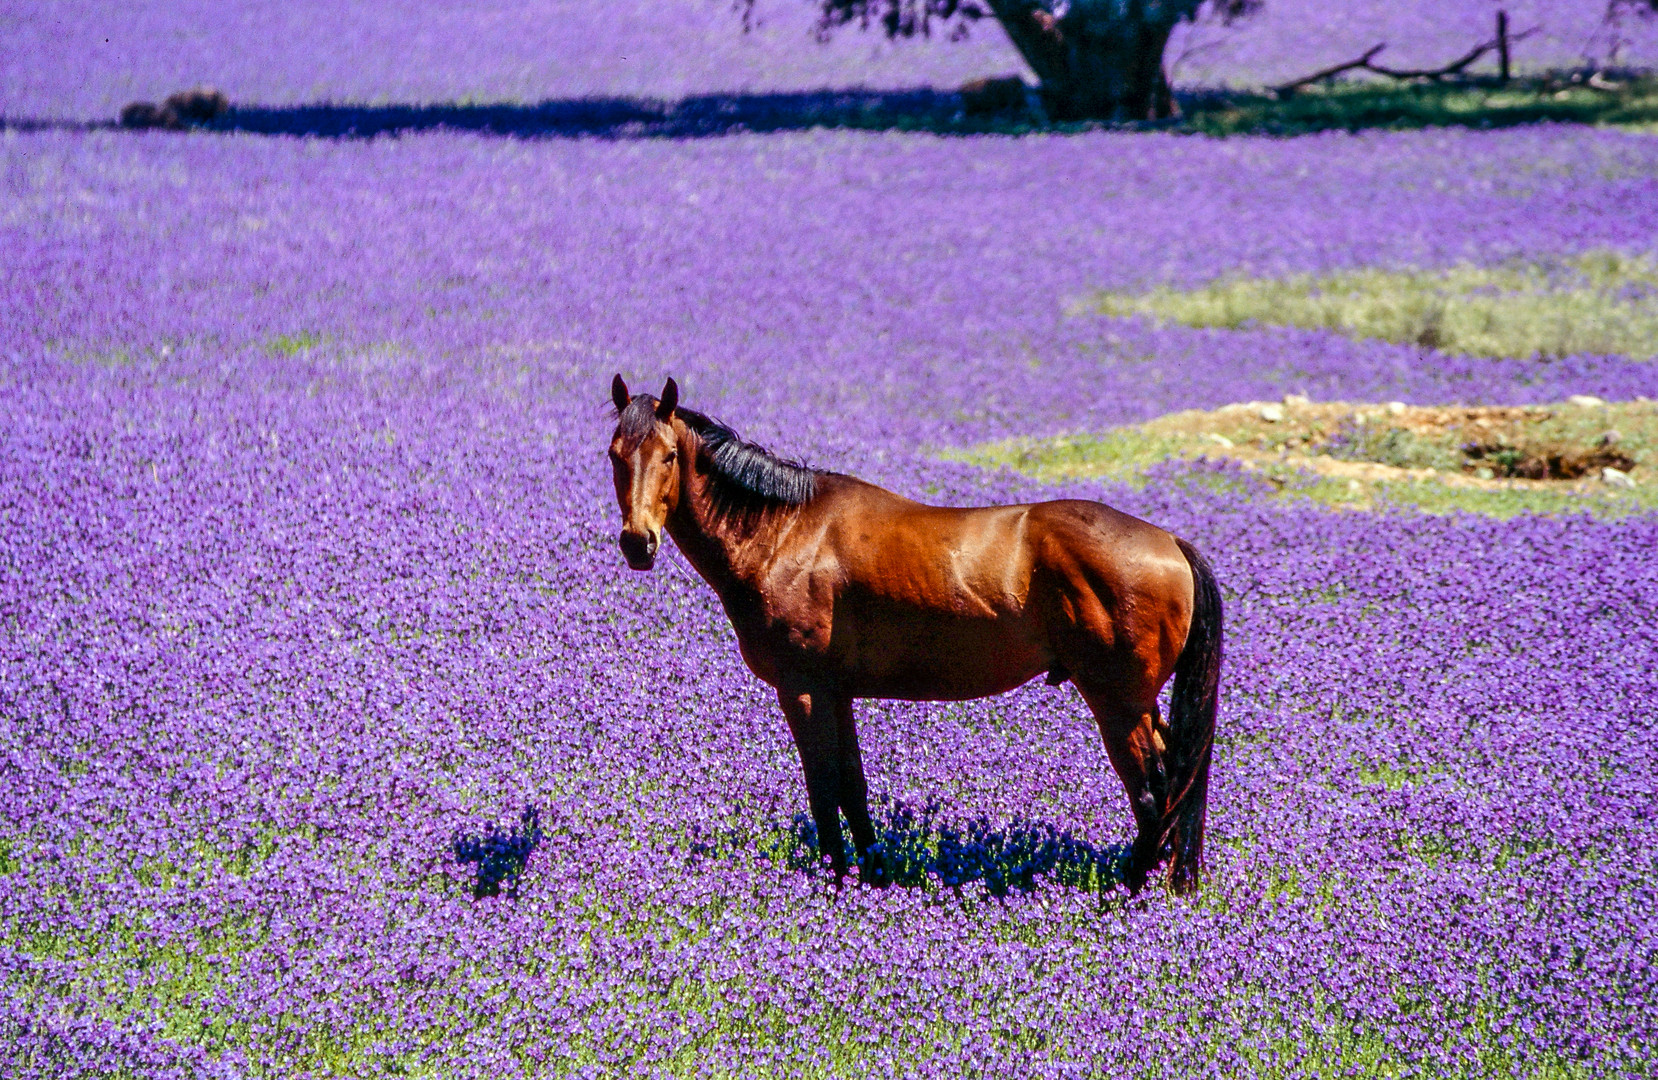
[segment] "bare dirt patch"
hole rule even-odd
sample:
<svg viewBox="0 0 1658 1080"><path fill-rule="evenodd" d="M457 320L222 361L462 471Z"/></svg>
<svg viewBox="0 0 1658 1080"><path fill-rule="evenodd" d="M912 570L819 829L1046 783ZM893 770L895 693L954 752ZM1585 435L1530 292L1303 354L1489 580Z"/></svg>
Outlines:
<svg viewBox="0 0 1658 1080"><path fill-rule="evenodd" d="M1611 404L1585 395L1544 406L1415 406L1398 403L1315 402L1293 394L1277 402L1256 401L1166 415L1142 424L1044 439L1014 439L944 454L984 467L1009 467L1047 481L1091 477L1135 484L1147 482L1150 468L1172 460L1236 462L1245 475L1267 481L1279 494L1352 510L1406 505L1432 513L1467 511L1501 517L1522 513L1588 512L1613 516L1658 509L1658 404L1645 398ZM1227 473L1200 470L1183 481L1228 486Z"/></svg>
<svg viewBox="0 0 1658 1080"><path fill-rule="evenodd" d="M1648 401L1608 404L1587 396L1545 406L1413 406L1401 404L1316 403L1292 394L1281 402L1248 402L1209 411L1191 410L1162 417L1139 426L1146 434L1198 445L1206 456L1235 458L1246 465L1285 464L1325 476L1372 482L1431 479L1453 486L1497 489L1588 482L1631 488L1643 480L1648 449L1658 438L1658 403Z"/></svg>

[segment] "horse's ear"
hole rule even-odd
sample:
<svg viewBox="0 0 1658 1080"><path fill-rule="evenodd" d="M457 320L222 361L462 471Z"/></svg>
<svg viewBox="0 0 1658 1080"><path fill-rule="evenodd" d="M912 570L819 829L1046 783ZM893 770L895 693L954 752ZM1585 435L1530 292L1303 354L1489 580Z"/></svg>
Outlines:
<svg viewBox="0 0 1658 1080"><path fill-rule="evenodd" d="M678 390L676 382L670 377L666 382L656 412L658 419L664 422L670 421L677 405L678 397Z"/></svg>
<svg viewBox="0 0 1658 1080"><path fill-rule="evenodd" d="M626 409L631 399L627 386L622 376L618 373L614 377L611 389L613 402L618 413Z"/></svg>

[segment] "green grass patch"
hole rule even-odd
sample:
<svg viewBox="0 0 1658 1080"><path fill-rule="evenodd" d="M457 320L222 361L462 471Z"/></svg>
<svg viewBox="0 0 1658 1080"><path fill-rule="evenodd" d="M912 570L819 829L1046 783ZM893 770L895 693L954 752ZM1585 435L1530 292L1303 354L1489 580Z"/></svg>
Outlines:
<svg viewBox="0 0 1658 1080"><path fill-rule="evenodd" d="M1414 779L1414 774L1408 769L1384 763L1377 763L1359 770L1358 781L1367 786L1378 786L1390 791L1399 791Z"/></svg>
<svg viewBox="0 0 1658 1080"><path fill-rule="evenodd" d="M1278 279L1242 277L1223 279L1195 289L1159 288L1143 293L1104 292L1082 301L1077 310L1112 316L1148 316L1160 322L1233 329L1255 326L1281 326L1330 330L1355 339L1376 339L1474 356L1516 357L1612 354L1648 360L1658 356L1658 262L1650 257L1598 251L1553 261L1512 262L1486 268L1465 263L1438 270L1359 269L1324 275L1299 275Z"/></svg>
<svg viewBox="0 0 1658 1080"><path fill-rule="evenodd" d="M292 357L308 351L322 344L323 338L319 335L308 332L301 332L294 334L277 334L268 339L264 344L265 351L274 356Z"/></svg>
<svg viewBox="0 0 1658 1080"><path fill-rule="evenodd" d="M1490 128L1545 122L1629 125L1658 124L1658 76L1645 75L1618 81L1611 90L1598 89L1559 75L1545 74L1498 84L1493 80L1415 84L1376 80L1338 81L1307 87L1286 98L1265 92L1234 94L1193 102L1177 130L1214 136L1245 135L1298 135L1330 130L1405 129L1452 126Z"/></svg>
<svg viewBox="0 0 1658 1080"><path fill-rule="evenodd" d="M1605 403L1586 398L1547 407L1419 407L1312 402L1293 397L1284 403L1251 403L1172 414L1138 425L1044 439L1015 438L947 452L941 456L985 468L1007 468L1049 483L1081 478L1144 486L1154 468L1171 461L1236 467L1193 468L1176 474L1175 483L1354 510L1401 508L1436 514L1463 511L1503 519L1526 513L1553 514L1584 513L1610 517L1658 510L1658 402Z"/></svg>

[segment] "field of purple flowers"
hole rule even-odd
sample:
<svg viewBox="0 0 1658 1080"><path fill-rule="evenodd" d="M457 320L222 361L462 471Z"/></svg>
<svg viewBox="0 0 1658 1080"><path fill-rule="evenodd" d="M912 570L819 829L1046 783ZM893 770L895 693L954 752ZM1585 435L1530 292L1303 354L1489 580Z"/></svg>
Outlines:
<svg viewBox="0 0 1658 1080"><path fill-rule="evenodd" d="M1198 330L1065 312L1092 290L1359 266L1434 266L1611 249L1651 255L1658 230L1658 138L1619 130L1545 128L1219 141L1143 133L997 139L819 132L693 140L534 140L440 133L371 141L54 131L0 134L0 1065L6 1076L671 1076L1586 1077L1651 1074L1658 1049L1658 520L1357 514L1268 501L1247 476L1172 465L1146 487L1052 486L941 461L937 451L1016 434L1047 435L1300 391L1321 399L1493 402L1658 396L1658 367L1618 356L1479 360L1304 330ZM1034 889L834 888L792 851L791 817L805 806L797 759L774 699L743 667L715 597L671 551L650 576L624 569L605 457L611 373L646 387L675 375L687 401L783 452L938 502L981 503L1068 493L1106 499L1193 539L1227 588L1230 639L1210 811L1210 880L1197 897L1136 902L1039 879ZM1124 801L1075 692L1039 686L961 706L864 703L862 732L872 792L958 827L1037 822L1103 847L1129 838ZM239 101L705 89L702 53L638 86L518 75L483 45L404 66L410 38L383 30L353 73L308 75L303 42ZM4 72L4 115L92 117L198 76L130 85L95 61L84 79L44 55ZM413 16L422 35L469 31L542 55L512 28L530 16L476 5ZM265 42L263 7L202 6ZM45 5L13 5L0 34L40 25ZM801 62L861 70L796 45Z"/></svg>

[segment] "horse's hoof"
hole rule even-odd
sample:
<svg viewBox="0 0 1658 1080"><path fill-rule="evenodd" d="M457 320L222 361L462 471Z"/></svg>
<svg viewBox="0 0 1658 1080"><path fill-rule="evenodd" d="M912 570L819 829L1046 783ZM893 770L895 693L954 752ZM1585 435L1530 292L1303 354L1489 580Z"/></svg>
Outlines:
<svg viewBox="0 0 1658 1080"><path fill-rule="evenodd" d="M894 882L884 863L878 856L866 854L860 858L858 865L859 883L870 887L883 889L891 886Z"/></svg>

